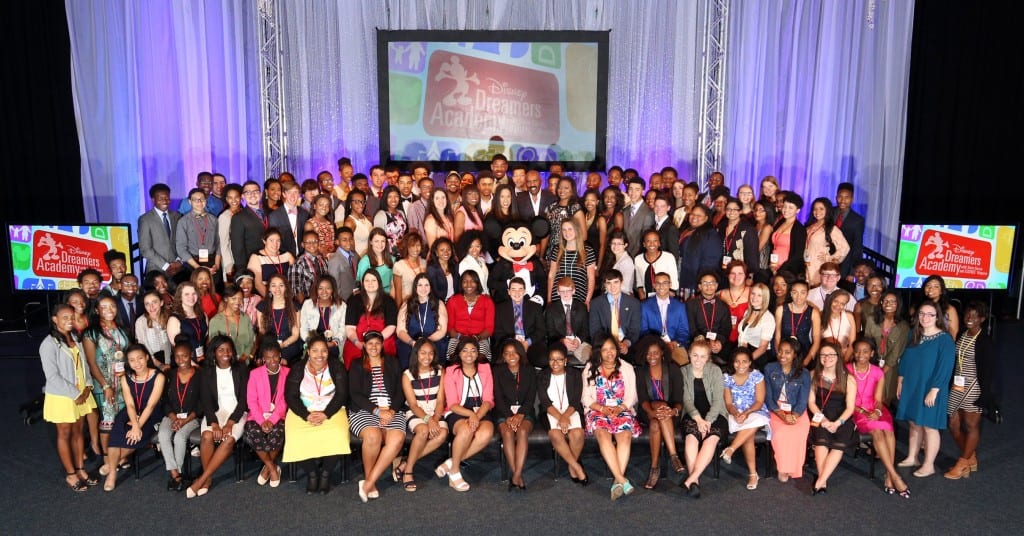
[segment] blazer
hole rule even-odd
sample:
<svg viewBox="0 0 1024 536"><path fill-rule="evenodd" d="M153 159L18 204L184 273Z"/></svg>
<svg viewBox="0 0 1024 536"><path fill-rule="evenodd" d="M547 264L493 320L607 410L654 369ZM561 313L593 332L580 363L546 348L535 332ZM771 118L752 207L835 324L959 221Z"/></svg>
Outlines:
<svg viewBox="0 0 1024 536"><path fill-rule="evenodd" d="M544 217L549 206L557 201L557 197L544 187L539 192L540 197L539 208L539 213L534 212L529 191L516 193L515 208L519 216L522 221L529 221L538 216Z"/></svg>
<svg viewBox="0 0 1024 536"><path fill-rule="evenodd" d="M282 365L278 374L277 387L272 399L268 371L265 365L253 369L250 373L247 388L247 402L249 410L248 420L253 421L262 426L263 422L268 421L276 425L284 420L287 410L287 405L285 401L285 385L290 369ZM271 413L269 418L264 419L264 413Z"/></svg>
<svg viewBox="0 0 1024 536"><path fill-rule="evenodd" d="M283 204L268 216L268 226L277 228L281 235L281 247L280 251L288 252L297 257L303 252L301 245L301 235L303 232L304 225L309 218L309 212L301 207L297 207L296 228L299 236L297 237L293 234L286 210L286 206Z"/></svg>
<svg viewBox="0 0 1024 536"><path fill-rule="evenodd" d="M179 413L193 413L198 417L202 415L199 395L202 376L199 369L195 369L189 382L181 386L181 392L178 391L177 369L173 368L166 373L163 410L164 415L175 415ZM182 398L178 399L180 394Z"/></svg>
<svg viewBox="0 0 1024 536"><path fill-rule="evenodd" d="M427 264L426 273L430 280L433 291L440 301L444 302L447 296L448 287L448 283L443 270L437 263L433 261ZM452 282L453 286L452 293L453 296L461 293L461 279L459 275L457 264L453 264L450 268L452 275Z"/></svg>
<svg viewBox="0 0 1024 536"><path fill-rule="evenodd" d="M229 235L231 252L235 265L235 271L239 272L246 267L251 256L263 247L262 236L266 228L264 219L260 218L253 209L246 206L231 218Z"/></svg>
<svg viewBox="0 0 1024 536"><path fill-rule="evenodd" d="M708 414L702 417L707 421L712 422L720 416L724 418L727 414L724 402L724 378L721 369L716 365L710 362L705 364L702 381L704 385L706 395L710 404ZM695 377L693 373L693 364L682 367L681 372L683 383L683 407L686 414L695 419L701 415L694 404L694 387ZM804 401L806 405L807 397L805 392Z"/></svg>
<svg viewBox="0 0 1024 536"><path fill-rule="evenodd" d="M216 373L217 367L214 365L202 367L197 371L202 378L200 385L200 412L209 424L218 422L216 414L219 408L218 403L218 390ZM228 418L238 424L247 411L247 404L248 370L244 364L236 362L230 368L233 381L235 394L237 401L236 407Z"/></svg>
<svg viewBox="0 0 1024 536"><path fill-rule="evenodd" d="M524 299L523 304L523 325L526 338L531 340L531 344L547 342L547 330L542 307L534 302ZM504 340L515 338L513 305L513 301L506 301L495 306L495 317L494 330L491 340L491 347L497 349Z"/></svg>
<svg viewBox="0 0 1024 536"><path fill-rule="evenodd" d="M676 366L668 359L664 359L662 363L661 385L663 398L670 406L682 408L684 404L684 385L682 373L680 367ZM655 399L655 394L650 377L650 369L645 360L636 372L638 402L641 406L645 402L649 402Z"/></svg>
<svg viewBox="0 0 1024 536"><path fill-rule="evenodd" d="M118 310L118 315L121 325L134 328L136 320L145 313L142 296L138 294L134 299L135 309L133 318L129 313L128 307L125 304L122 295L114 296L114 300L116 301ZM127 329L130 339L135 342L135 329Z"/></svg>
<svg viewBox="0 0 1024 536"><path fill-rule="evenodd" d="M347 301L358 286L356 275L353 273L349 262L343 254L338 251L328 260L327 266L329 274L336 279L337 287L337 293L343 300ZM348 254L353 256L354 265L358 267L360 260L361 260L358 254L353 251Z"/></svg>
<svg viewBox="0 0 1024 536"><path fill-rule="evenodd" d="M535 410L537 391L537 382L535 370L529 363L523 361L520 365L518 386L513 375L505 364L496 365L493 370L495 406L495 415L499 418L507 418L515 414L520 414L534 420L536 416ZM518 403L519 407L516 413L511 412L511 406Z"/></svg>
<svg viewBox="0 0 1024 536"><path fill-rule="evenodd" d="M146 212L139 217L137 230L140 253L145 261L145 266L143 273L150 270L164 270L165 266L175 261L177 256L174 238L176 235L177 223L181 216L179 212L172 210L167 211L171 231L170 235L167 234L162 218L155 208Z"/></svg>
<svg viewBox="0 0 1024 536"><path fill-rule="evenodd" d="M629 243L627 249L629 253L630 257L635 257L641 249L641 241L643 232L648 229L653 227L654 223L654 214L642 199L634 217L630 206L623 208L624 224L624 231L627 236Z"/></svg>
<svg viewBox="0 0 1024 536"><path fill-rule="evenodd" d="M49 334L40 345L39 353L46 382L42 391L47 394L75 399L81 394L82 390L77 388L76 380L77 380L73 355L64 342ZM85 382L82 387L93 386L93 380L86 359L84 347L78 342L79 356L79 362L83 368Z"/></svg>
<svg viewBox="0 0 1024 536"><path fill-rule="evenodd" d="M581 401L583 389L583 378L580 370L568 366L565 370L565 378L566 394L569 404L574 407L582 420L584 417L584 409ZM552 401L548 393L550 386L552 375L550 369L544 369L537 375L537 394L540 406L540 410L542 414L547 414L547 410L553 405Z"/></svg>
<svg viewBox="0 0 1024 536"><path fill-rule="evenodd" d="M445 413L451 412L453 406L462 404L463 384L465 376L459 363L446 368L443 381L445 396ZM484 402L489 402L493 406L495 401L494 396L493 378L490 365L485 363L478 363L477 368L477 375L481 384L481 396Z"/></svg>
<svg viewBox="0 0 1024 536"><path fill-rule="evenodd" d="M670 296L666 318L666 332L670 339L682 346L686 346L690 339L689 321L686 306L676 298ZM640 336L653 335L660 337L662 333L662 322L660 309L657 302L657 297L653 295L641 302L641 325ZM637 359L642 360L642 356Z"/></svg>
<svg viewBox="0 0 1024 536"><path fill-rule="evenodd" d="M682 240L680 244L679 273L679 287L686 289L697 289L698 275L705 270L720 270L723 253L723 242L720 235L708 224Z"/></svg>
<svg viewBox="0 0 1024 536"><path fill-rule="evenodd" d="M730 355L734 344L729 341L729 337L732 328L731 317L728 306L722 299L716 296L711 317L711 326L708 326L705 316L707 310L703 308L703 297L698 294L686 302L686 308L691 339L699 335L705 335L709 331L716 333L716 340L722 343L722 351L716 355L725 356Z"/></svg>
<svg viewBox="0 0 1024 536"><path fill-rule="evenodd" d="M622 293L620 297L619 309L619 320L620 328L625 332L625 337L632 345L639 341L641 325L641 313L640 302L632 296ZM591 336L601 332L610 333L611 325L611 305L608 301L607 295L601 295L591 301L589 324ZM617 333L612 335L617 337Z"/></svg>
<svg viewBox="0 0 1024 536"><path fill-rule="evenodd" d="M427 212L427 204L423 199L418 199L409 205L406 212L408 228L411 230L416 230L425 240L425 231L423 227L425 216Z"/></svg>
<svg viewBox="0 0 1024 536"><path fill-rule="evenodd" d="M545 308L544 315L548 343L552 344L560 341L567 336L564 303L556 299ZM574 336L586 343L590 342L589 313L584 302L575 298L570 307L571 319L571 325Z"/></svg>
<svg viewBox="0 0 1024 536"><path fill-rule="evenodd" d="M677 260L679 256L679 242L680 230L674 223L671 215L669 215L662 224L659 229L656 220L652 225L658 232L661 244L661 250L671 253ZM641 249L638 251L643 251L641 243Z"/></svg>
<svg viewBox="0 0 1024 536"><path fill-rule="evenodd" d="M840 265L841 270L841 274L844 278L852 273L852 268L854 264L863 257L863 237L865 230L865 218L851 209L843 216L842 225L840 229L850 248L849 252Z"/></svg>
<svg viewBox="0 0 1024 536"><path fill-rule="evenodd" d="M792 372L799 372L800 376L796 378L788 377L783 373L781 365L777 362L766 364L764 372L766 391L765 404L770 412L774 412L780 409L778 403L782 391L785 390L788 403L792 406L792 413L798 416L806 412L811 384L811 372L805 369L798 363L792 363Z"/></svg>
<svg viewBox="0 0 1024 536"><path fill-rule="evenodd" d="M801 222L795 221L790 232L790 251L787 260L780 265L779 270L786 270L795 276L803 277L806 271L806 265L803 257L807 239L806 229Z"/></svg>
<svg viewBox="0 0 1024 536"><path fill-rule="evenodd" d="M748 273L752 274L760 271L760 258L758 234L754 226L747 220L741 217L732 235L726 235L728 220L723 219L718 231L723 241L723 255L728 255L734 260L742 260L747 267ZM740 250L742 258L737 258L737 254Z"/></svg>
<svg viewBox="0 0 1024 536"><path fill-rule="evenodd" d="M350 405L356 409L371 412L378 408L375 400L371 400L372 384L372 373L364 369L363 358L358 358L351 363L348 374L349 385ZM403 370L396 359L383 357L382 373L385 390L390 398L391 408L397 411L402 409L405 405L405 397L402 385L402 376Z"/></svg>
<svg viewBox="0 0 1024 536"><path fill-rule="evenodd" d="M333 417L347 402L349 385L348 374L342 361L336 358L328 358L327 367L335 387L334 395L323 411L327 418ZM301 400L300 389L307 365L308 360L304 360L291 367L285 385L285 399L288 409L305 421L310 413Z"/></svg>

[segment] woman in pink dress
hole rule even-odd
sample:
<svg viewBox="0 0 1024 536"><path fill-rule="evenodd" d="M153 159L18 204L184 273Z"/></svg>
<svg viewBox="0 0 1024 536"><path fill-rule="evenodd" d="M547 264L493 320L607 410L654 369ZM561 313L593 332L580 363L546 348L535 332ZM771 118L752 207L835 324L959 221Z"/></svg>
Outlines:
<svg viewBox="0 0 1024 536"><path fill-rule="evenodd" d="M895 436L892 416L883 401L885 371L871 362L876 358L874 344L870 339L858 338L853 344L853 361L845 366L856 382L855 409L853 419L858 433L871 435L875 450L886 471L884 490L889 495L898 493L901 497L910 498L909 489L895 468Z"/></svg>

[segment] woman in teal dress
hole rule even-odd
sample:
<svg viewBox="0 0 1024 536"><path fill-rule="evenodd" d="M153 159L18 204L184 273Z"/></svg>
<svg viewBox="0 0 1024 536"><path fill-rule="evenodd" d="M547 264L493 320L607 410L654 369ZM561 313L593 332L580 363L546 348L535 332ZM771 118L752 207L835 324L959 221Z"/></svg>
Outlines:
<svg viewBox="0 0 1024 536"><path fill-rule="evenodd" d="M109 434L116 416L125 406L119 379L125 374L125 358L124 349L129 345L130 341L127 331L119 324L116 299L109 296L103 296L96 305L98 318L93 326L87 331L83 344L93 383L93 393L99 409L99 421L100 443L105 453L109 439ZM101 468L101 474L106 475L105 471Z"/></svg>
<svg viewBox="0 0 1024 536"><path fill-rule="evenodd" d="M947 428L946 410L948 403L950 381L954 367L955 349L953 339L946 330L946 323L935 302L927 301L918 306L916 324L913 329L910 342L900 360L897 384L897 395L900 400L896 418L909 421L909 445L907 457L899 463L898 467L912 467L918 465L918 454L923 442L925 454L918 470L913 473L915 477L926 477L935 473L934 462L940 446L940 430Z"/></svg>

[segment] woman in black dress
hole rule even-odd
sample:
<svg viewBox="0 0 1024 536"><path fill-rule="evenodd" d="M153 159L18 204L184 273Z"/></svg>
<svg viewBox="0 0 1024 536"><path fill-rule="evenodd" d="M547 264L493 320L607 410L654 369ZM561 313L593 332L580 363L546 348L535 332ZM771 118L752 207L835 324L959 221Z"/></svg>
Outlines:
<svg viewBox="0 0 1024 536"><path fill-rule="evenodd" d="M808 403L808 410L811 415L810 441L813 446L818 477L813 486L813 495L826 493L828 480L840 462L845 450L856 447L858 438L854 423L851 419L856 407L856 382L853 376L848 374L841 360L841 348L832 342L825 342L821 346L817 356Z"/></svg>

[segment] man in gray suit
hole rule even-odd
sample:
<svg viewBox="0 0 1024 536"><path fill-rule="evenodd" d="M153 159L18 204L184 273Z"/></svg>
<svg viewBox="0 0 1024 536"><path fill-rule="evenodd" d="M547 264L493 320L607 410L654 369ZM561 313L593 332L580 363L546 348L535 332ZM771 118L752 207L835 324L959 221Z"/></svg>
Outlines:
<svg viewBox="0 0 1024 536"><path fill-rule="evenodd" d="M646 185L643 179L637 177L630 180L627 187L627 199L629 203L623 210L624 222L624 231L628 239L628 245L627 250L630 256L634 257L639 253L643 232L654 226L654 217L653 213L644 200L644 192Z"/></svg>
<svg viewBox="0 0 1024 536"><path fill-rule="evenodd" d="M353 230L344 226L337 229L335 233L335 244L338 249L328 262L327 272L335 279L337 286L336 292L343 300L347 301L357 286L356 281L356 268L360 260L359 256L354 250L354 241Z"/></svg>
<svg viewBox="0 0 1024 536"><path fill-rule="evenodd" d="M621 292L623 275L617 270L612 268L604 275L605 294L592 300L589 315L590 334L592 337L601 332L609 333L614 337L618 345L620 355L624 357L630 355L633 345L637 343L640 336L642 311L640 303L636 298ZM617 305L617 310L612 309Z"/></svg>
<svg viewBox="0 0 1024 536"><path fill-rule="evenodd" d="M177 211L170 211L170 189L166 184L157 183L150 188L149 192L153 205L153 209L146 212L139 217L137 230L140 253L145 261L145 271L158 270L165 272L171 279L181 272L183 266L175 251L174 239L178 221L181 216Z"/></svg>

